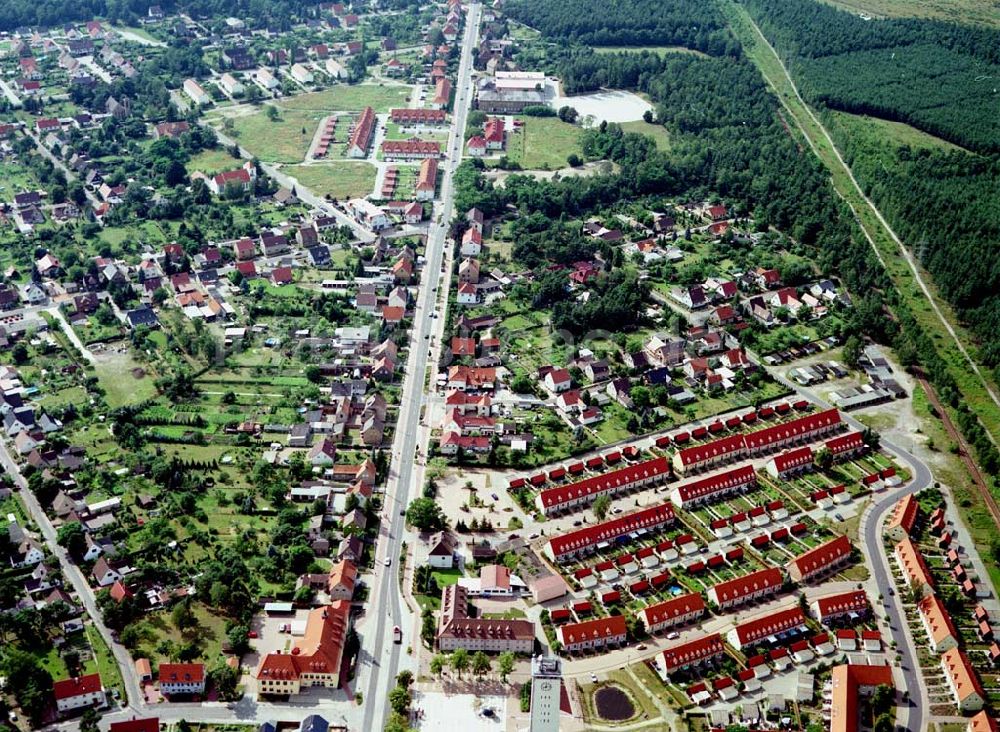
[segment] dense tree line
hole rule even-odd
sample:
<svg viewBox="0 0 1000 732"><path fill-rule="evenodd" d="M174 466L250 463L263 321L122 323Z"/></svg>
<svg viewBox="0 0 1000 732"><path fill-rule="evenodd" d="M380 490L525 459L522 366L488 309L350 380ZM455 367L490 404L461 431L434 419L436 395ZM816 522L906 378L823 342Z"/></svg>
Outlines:
<svg viewBox="0 0 1000 732"><path fill-rule="evenodd" d="M814 0L744 0L761 28L788 63L803 93L812 101L849 112L870 114L907 123L961 145L983 152L1000 152L1000 117L996 112L998 96L995 80L1000 74L1000 30L962 26L936 21L910 18L870 21Z"/></svg>
<svg viewBox="0 0 1000 732"><path fill-rule="evenodd" d="M5 0L0 6L0 31L9 31L22 26L51 27L73 22L102 18L115 22L131 24L146 16L151 0L42 0L38 2L27 0ZM296 19L316 14L318 2L303 0L164 0L159 3L167 14L182 11L198 18L235 16L245 20L253 27L266 26L277 29L288 29Z"/></svg>
<svg viewBox="0 0 1000 732"><path fill-rule="evenodd" d="M932 275L943 293L981 340L980 354L988 365L995 367L1000 363L1000 261L995 255L996 242L1000 240L1000 208L997 204L997 193L1000 189L1000 161L956 150L898 147L873 135L862 135L831 118L830 128L847 161L869 195Z"/></svg>
<svg viewBox="0 0 1000 732"><path fill-rule="evenodd" d="M989 63L1000 64L1000 30L979 26L966 26L940 21L915 18L898 18L867 21L858 15L815 0L742 0L748 9L754 14L766 35L774 37L785 54L812 58L922 43L932 43L948 49L967 54Z"/></svg>
<svg viewBox="0 0 1000 732"><path fill-rule="evenodd" d="M512 0L504 4L504 11L511 17L540 31L547 36L594 46L683 46L717 56L739 54L739 45L712 4L696 0L577 0L573 2L557 2L553 0Z"/></svg>

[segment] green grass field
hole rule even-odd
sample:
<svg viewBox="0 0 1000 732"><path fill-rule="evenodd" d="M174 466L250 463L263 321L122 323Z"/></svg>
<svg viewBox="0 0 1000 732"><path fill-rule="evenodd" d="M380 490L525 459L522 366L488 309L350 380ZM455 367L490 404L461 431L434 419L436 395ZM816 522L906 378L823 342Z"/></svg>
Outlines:
<svg viewBox="0 0 1000 732"><path fill-rule="evenodd" d="M284 99L279 104L285 109L327 112L334 111L359 111L369 105L377 112L384 112L394 107L406 106L412 87L400 85L385 86L373 84L338 85L326 90L304 94Z"/></svg>
<svg viewBox="0 0 1000 732"><path fill-rule="evenodd" d="M277 120L271 120L265 112L261 111L245 116L233 118L233 130L230 134L234 136L239 145L263 161L270 162L299 163L304 159L317 128L318 123L325 116L322 112L297 109L281 109ZM212 125L221 129L222 123L220 117L215 117L210 120Z"/></svg>
<svg viewBox="0 0 1000 732"><path fill-rule="evenodd" d="M890 142L896 145L907 145L913 148L938 149L949 151L962 150L958 146L903 123L885 120L877 118L840 112L830 112L834 125L844 129L853 137L874 137L878 140Z"/></svg>
<svg viewBox="0 0 1000 732"><path fill-rule="evenodd" d="M125 689L118 665L108 646L100 634L89 622L85 627L86 634L93 650L97 669L106 690L118 689L124 702L125 698Z"/></svg>
<svg viewBox="0 0 1000 732"><path fill-rule="evenodd" d="M670 140L669 133L663 125L657 124L651 124L640 120L620 124L625 132L637 132L652 137L658 149L663 150L670 150Z"/></svg>
<svg viewBox="0 0 1000 732"><path fill-rule="evenodd" d="M139 380L132 375L132 369L139 365L127 354L115 354L113 357L103 354L95 365L95 370L100 384L105 391L105 399L112 409L126 404L139 402L150 398L155 395L155 385L152 376L148 374Z"/></svg>
<svg viewBox="0 0 1000 732"><path fill-rule="evenodd" d="M579 141L582 133L580 128L553 117L521 117L525 124L519 132L514 132L508 137L507 156L510 160L517 162L525 169L559 169L567 166L567 157L573 153L579 153L580 149Z"/></svg>
<svg viewBox="0 0 1000 732"><path fill-rule="evenodd" d="M1000 17L995 0L826 0L831 4L849 11L866 14L875 17L911 17L943 20L961 24L983 25L993 27L1000 27Z"/></svg>
<svg viewBox="0 0 1000 732"><path fill-rule="evenodd" d="M300 165L286 167L284 172L296 178L300 184L310 189L319 196L329 195L337 199L349 198L371 194L375 183L376 170L373 165L361 162L339 162L334 164Z"/></svg>
<svg viewBox="0 0 1000 732"><path fill-rule="evenodd" d="M239 167L244 161L232 157L227 150L219 148L214 150L206 150L194 156L187 164L188 173L199 172L210 175Z"/></svg>

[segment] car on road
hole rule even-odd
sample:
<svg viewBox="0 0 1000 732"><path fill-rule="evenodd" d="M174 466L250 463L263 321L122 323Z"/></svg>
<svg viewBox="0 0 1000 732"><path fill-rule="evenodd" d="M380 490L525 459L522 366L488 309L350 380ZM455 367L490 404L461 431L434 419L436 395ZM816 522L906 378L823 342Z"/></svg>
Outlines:
<svg viewBox="0 0 1000 732"><path fill-rule="evenodd" d="M536 532L529 535L529 539L535 539L539 537L539 534Z"/></svg>
<svg viewBox="0 0 1000 732"><path fill-rule="evenodd" d="M834 514L835 519L838 521L842 522L845 520L842 514L838 512Z"/></svg>
<svg viewBox="0 0 1000 732"><path fill-rule="evenodd" d="M669 640L674 640L678 638L679 638L679 633L674 631L667 634L666 638Z"/></svg>
<svg viewBox="0 0 1000 732"><path fill-rule="evenodd" d="M383 562L383 564L387 567L391 566L392 561L390 557L386 557Z"/></svg>
<svg viewBox="0 0 1000 732"><path fill-rule="evenodd" d="M641 650L646 650L647 648L646 644L640 644L637 646L637 650L643 651Z"/></svg>
<svg viewBox="0 0 1000 732"><path fill-rule="evenodd" d="M579 520L575 520L572 525L575 527L581 526L582 525L582 521L578 519Z"/></svg>
<svg viewBox="0 0 1000 732"><path fill-rule="evenodd" d="M516 533L513 533L508 536L508 540L512 541L520 538L520 535Z"/></svg>
<svg viewBox="0 0 1000 732"><path fill-rule="evenodd" d="M623 509L619 507L617 507L612 510L612 513L617 514L619 514L623 512Z"/></svg>
<svg viewBox="0 0 1000 732"><path fill-rule="evenodd" d="M592 673L591 672L590 677L592 683L597 683L598 680L596 674Z"/></svg>

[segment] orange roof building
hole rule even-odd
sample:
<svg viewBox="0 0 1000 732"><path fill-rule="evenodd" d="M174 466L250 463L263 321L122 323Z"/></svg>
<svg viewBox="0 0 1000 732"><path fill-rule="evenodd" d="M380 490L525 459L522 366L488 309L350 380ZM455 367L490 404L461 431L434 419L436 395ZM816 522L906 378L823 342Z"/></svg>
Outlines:
<svg viewBox="0 0 1000 732"><path fill-rule="evenodd" d="M919 513L919 505L914 495L910 494L899 500L894 507L893 511L886 523L885 528L886 535L896 543L909 537Z"/></svg>
<svg viewBox="0 0 1000 732"><path fill-rule="evenodd" d="M996 719L990 716L988 712L981 711L970 719L968 726L968 732L998 732L1000 729Z"/></svg>
<svg viewBox="0 0 1000 732"><path fill-rule="evenodd" d="M942 653L942 668L956 704L961 712L976 712L982 710L986 697L985 692L965 652L955 647Z"/></svg>
<svg viewBox="0 0 1000 732"><path fill-rule="evenodd" d="M834 667L832 674L832 693L830 715L830 732L855 732L859 729L858 718L858 695L870 695L878 686L885 685L894 687L891 668L887 666L853 665L846 664Z"/></svg>
<svg viewBox="0 0 1000 732"><path fill-rule="evenodd" d="M316 608L309 613L304 635L289 653L270 653L263 658L255 674L258 684L258 696L277 695L298 695L303 687L318 686L329 688L339 688L344 645L349 625L350 602L338 599L327 606Z"/></svg>
<svg viewBox="0 0 1000 732"><path fill-rule="evenodd" d="M895 555L905 578L907 588L917 585L922 597L934 592L934 582L926 562L915 544L907 536L896 545Z"/></svg>
<svg viewBox="0 0 1000 732"><path fill-rule="evenodd" d="M357 567L346 558L334 564L330 571L327 583L328 593L332 601L339 600L350 601L353 597L357 576Z"/></svg>
<svg viewBox="0 0 1000 732"><path fill-rule="evenodd" d="M936 653L942 653L958 646L958 634L950 617L941 600L936 595L932 594L922 598L918 604L921 621L930 641L930 647Z"/></svg>

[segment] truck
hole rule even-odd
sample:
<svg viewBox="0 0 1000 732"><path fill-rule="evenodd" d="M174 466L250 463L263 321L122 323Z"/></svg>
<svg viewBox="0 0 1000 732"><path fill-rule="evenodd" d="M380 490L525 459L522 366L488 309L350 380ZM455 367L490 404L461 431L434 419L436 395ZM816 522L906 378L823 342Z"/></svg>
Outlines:
<svg viewBox="0 0 1000 732"><path fill-rule="evenodd" d="M400 626L393 626L393 642L399 645L402 641L402 632Z"/></svg>

